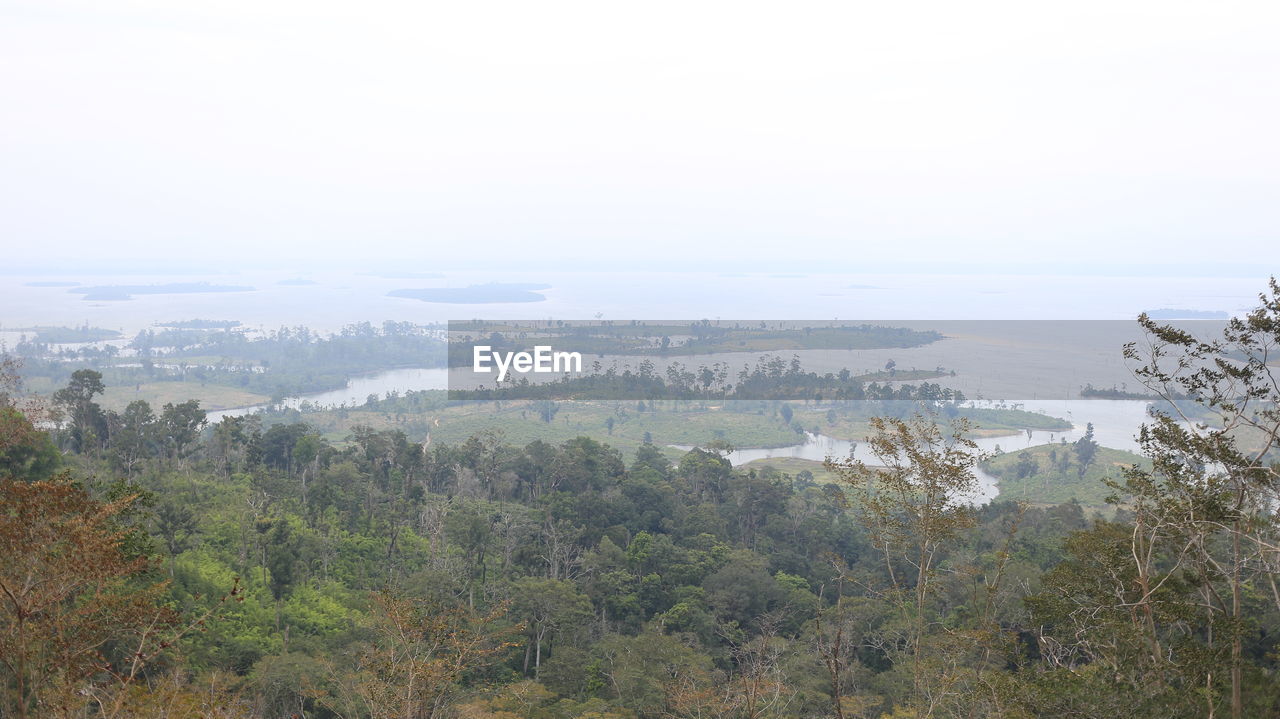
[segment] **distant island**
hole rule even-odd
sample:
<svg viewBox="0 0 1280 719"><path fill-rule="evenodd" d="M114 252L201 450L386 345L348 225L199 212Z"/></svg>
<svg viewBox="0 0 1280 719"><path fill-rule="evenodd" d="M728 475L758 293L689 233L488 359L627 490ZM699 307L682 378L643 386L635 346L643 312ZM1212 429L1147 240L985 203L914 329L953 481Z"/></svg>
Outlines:
<svg viewBox="0 0 1280 719"><path fill-rule="evenodd" d="M81 294L85 300L112 301L132 300L134 294L182 294L244 292L253 291L254 287L231 285L215 285L205 282L178 282L174 283L147 285L108 285L85 287L78 287L68 291L74 294Z"/></svg>
<svg viewBox="0 0 1280 719"><path fill-rule="evenodd" d="M435 303L464 304L514 303L524 303L545 301L546 296L535 291L549 289L552 285L536 283L490 283L460 288L442 288L398 289L387 293L391 297L400 297Z"/></svg>
<svg viewBox="0 0 1280 719"><path fill-rule="evenodd" d="M704 319L695 321L632 322L547 320L502 322L475 320L450 322L450 351L455 360L451 366L468 366L472 361L472 345L479 342L504 350L530 350L533 345L529 340L530 333L541 340L553 337L558 348L596 355L698 355L731 352L771 352L806 349L850 350L918 347L944 339L942 334L933 330L918 331L907 328L878 326L864 323L823 323L819 326L778 323L721 322ZM895 364L884 368L893 375Z"/></svg>
<svg viewBox="0 0 1280 719"><path fill-rule="evenodd" d="M398 272L379 272L361 273L371 276L387 279L438 279L446 277L443 273L435 272L400 271Z"/></svg>
<svg viewBox="0 0 1280 719"><path fill-rule="evenodd" d="M85 325L78 327L50 326L38 326L14 328L8 331L33 333L33 341L38 344L62 344L88 342L95 342L122 338L122 332L114 330Z"/></svg>
<svg viewBox="0 0 1280 719"><path fill-rule="evenodd" d="M1229 319L1229 313L1224 311L1195 310L1162 308L1146 311L1147 316L1154 320L1205 319Z"/></svg>
<svg viewBox="0 0 1280 719"><path fill-rule="evenodd" d="M219 320L191 319L185 320L156 323L154 326L181 329L229 329L241 326L241 321L231 320Z"/></svg>

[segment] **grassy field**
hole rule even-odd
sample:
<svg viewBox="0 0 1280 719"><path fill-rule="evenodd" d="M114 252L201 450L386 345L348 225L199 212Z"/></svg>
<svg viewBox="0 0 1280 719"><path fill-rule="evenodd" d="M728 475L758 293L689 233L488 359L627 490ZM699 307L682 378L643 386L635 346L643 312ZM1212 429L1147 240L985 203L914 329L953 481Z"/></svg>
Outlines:
<svg viewBox="0 0 1280 719"><path fill-rule="evenodd" d="M201 408L209 411L249 406L266 403L270 398L263 395L217 384L192 382L163 381L123 385L106 384L105 393L95 400L105 409L120 411L129 403L135 400L145 400L156 410L168 403L176 404L192 399L199 400ZM43 377L33 377L25 382L25 389L35 394L42 395L47 399L51 394L66 385L52 382Z"/></svg>
<svg viewBox="0 0 1280 719"><path fill-rule="evenodd" d="M1091 507L1106 507L1106 496L1112 492L1102 481L1107 478L1120 479L1122 468L1136 464L1149 467L1150 461L1136 454L1109 448L1099 448L1096 457L1082 475L1071 444L1051 444L1003 454L985 463L983 468L998 479L1001 497L1039 503L1057 504L1074 500ZM1019 466L1025 457L1028 464L1022 466L1030 471L1020 478Z"/></svg>
<svg viewBox="0 0 1280 719"><path fill-rule="evenodd" d="M736 446L766 447L794 445L799 439L796 433L777 420L763 415L728 411L720 409L638 412L626 408L626 404L574 402L560 404L557 412L550 422L545 422L528 403L513 404L495 412L491 407L475 407L459 412L456 407L441 417L439 427L432 427L432 437L450 443L461 442L483 428L500 430L510 442L522 444L538 439L550 442L560 442L584 435L605 442L630 454L644 442L647 433L654 445L702 445L716 440L725 441ZM611 432L607 423L611 417L614 421Z"/></svg>
<svg viewBox="0 0 1280 719"><path fill-rule="evenodd" d="M1012 409L967 408L962 411L962 415L970 419L977 429L984 430L1006 430L1015 432L1027 429L1049 431L1066 431L1072 429L1072 424L1066 420L1034 412Z"/></svg>
<svg viewBox="0 0 1280 719"><path fill-rule="evenodd" d="M559 402L550 422L544 421L534 400L506 401L496 408L493 402L473 402L398 412L384 404L380 409L344 409L310 412L294 417L312 424L331 442L344 443L356 426L363 425L378 429L399 429L413 441L422 442L429 436L432 442L457 444L482 431L498 431L506 442L520 446L536 440L559 443L584 435L618 448L629 458L646 438L659 447L670 445L702 446L717 440L741 448L794 446L804 438L793 429L795 422L833 437L862 441L871 433L867 421L839 416L835 424L828 423L825 410L794 409L792 425L785 424L776 403L731 403L727 406L660 403L657 410L638 412L634 402L594 401ZM978 433L1010 434L1022 430L1022 420L1035 427L1062 421L1026 412L1007 416L1004 429L982 428ZM828 475L820 464L781 458L761 462L789 474L808 469L820 480ZM670 448L667 454L677 459L683 452Z"/></svg>
<svg viewBox="0 0 1280 719"><path fill-rule="evenodd" d="M1072 425L1065 420L1036 413L1019 410L963 409L962 415L970 419L974 427L973 437L996 437L1017 434L1028 429L1060 431L1069 430ZM826 410L796 410L794 418L807 430L817 429L820 433L839 439L854 441L864 441L873 431L864 417L837 415L832 423Z"/></svg>
<svg viewBox="0 0 1280 719"><path fill-rule="evenodd" d="M174 382L166 381L124 386L108 386L98 401L104 408L120 411L130 402L139 399L147 400L156 411L168 402L176 404L192 399L199 400L201 409L214 410L248 406L266 402L270 399L262 395L220 385L191 382Z"/></svg>
<svg viewBox="0 0 1280 719"><path fill-rule="evenodd" d="M609 444L629 455L645 441L646 433L655 445L701 445L717 440L744 447L775 447L795 444L803 439L777 418L764 414L731 411L716 407L638 412L630 402L560 402L550 422L544 422L532 401L504 402L499 410L491 403L469 403L422 414L358 410L337 410L308 413L302 418L315 426L332 441L343 441L354 426L363 424L379 429L401 429L414 441L422 441L429 434L433 442L460 443L480 431L493 430L501 432L506 442L522 446L537 439L557 443L584 435ZM611 417L614 423L611 430L607 422Z"/></svg>
<svg viewBox="0 0 1280 719"><path fill-rule="evenodd" d="M822 434L839 439L854 441L864 441L872 432L869 424L864 420L845 417L837 417L835 423L829 422L825 411L817 410L797 410L794 416L795 421L799 421L805 429L811 431L815 429Z"/></svg>
<svg viewBox="0 0 1280 719"><path fill-rule="evenodd" d="M767 474L771 471L776 473L787 474L794 476L803 471L809 471L813 476L814 481L821 483L839 482L839 476L827 470L822 462L798 458L791 458L770 458L755 460L742 465L743 469L754 470L758 472Z"/></svg>

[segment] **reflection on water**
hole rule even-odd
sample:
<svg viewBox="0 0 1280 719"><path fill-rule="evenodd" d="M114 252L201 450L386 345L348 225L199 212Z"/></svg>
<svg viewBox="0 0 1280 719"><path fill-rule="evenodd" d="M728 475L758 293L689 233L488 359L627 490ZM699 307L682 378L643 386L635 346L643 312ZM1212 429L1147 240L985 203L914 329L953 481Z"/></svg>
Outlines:
<svg viewBox="0 0 1280 719"><path fill-rule="evenodd" d="M351 378L345 387L340 389L307 395L285 401L286 406L297 407L304 401L322 407L352 406L364 404L371 395L381 399L393 392L399 392L447 389L447 370L443 368L408 368L381 372L370 375Z"/></svg>
<svg viewBox="0 0 1280 719"><path fill-rule="evenodd" d="M340 389L310 394L287 399L281 403L285 407L298 408L305 404L322 408L363 405L371 396L381 399L392 393L427 390L447 390L448 377L446 368L406 368L386 371L349 379L347 385ZM245 415L264 409L267 405L254 406L209 412L207 416L210 423L216 423L224 417Z"/></svg>

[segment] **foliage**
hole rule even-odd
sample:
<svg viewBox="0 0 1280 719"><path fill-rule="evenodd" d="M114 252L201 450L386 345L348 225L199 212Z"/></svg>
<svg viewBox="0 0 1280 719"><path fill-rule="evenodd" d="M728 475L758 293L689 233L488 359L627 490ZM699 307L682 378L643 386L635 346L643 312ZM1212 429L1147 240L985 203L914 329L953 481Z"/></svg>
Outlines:
<svg viewBox="0 0 1280 719"><path fill-rule="evenodd" d="M1150 461L1133 453L1107 448L1096 448L1092 461L1086 466L1081 464L1073 444L1048 444L1002 454L991 458L981 465L984 470L998 478L1001 495L1031 502L1052 504L1077 501L1091 507L1105 507L1113 490L1104 482L1122 480L1124 469L1135 466L1150 467Z"/></svg>
<svg viewBox="0 0 1280 719"><path fill-rule="evenodd" d="M100 717L137 716L136 705L148 693L137 686L147 666L182 635L179 615L161 602L166 586L150 579L152 564L146 557L131 556L125 549L130 530L118 521L136 498L135 494L103 504L63 476L50 481L23 482L0 478L0 544L10 549L0 556L0 663L5 676L0 706L7 717L78 716L86 698Z"/></svg>

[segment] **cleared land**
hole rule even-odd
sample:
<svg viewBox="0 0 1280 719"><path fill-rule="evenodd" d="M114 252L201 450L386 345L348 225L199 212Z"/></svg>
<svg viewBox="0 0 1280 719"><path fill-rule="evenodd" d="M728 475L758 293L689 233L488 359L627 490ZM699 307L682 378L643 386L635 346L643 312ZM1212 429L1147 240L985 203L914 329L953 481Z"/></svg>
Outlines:
<svg viewBox="0 0 1280 719"><path fill-rule="evenodd" d="M197 382L170 382L166 381L124 386L109 386L98 401L104 408L119 411L134 400L146 400L155 410L167 403L177 404L192 399L199 400L201 409L216 410L250 406L267 402L270 398L263 395L214 384L201 384Z"/></svg>
<svg viewBox="0 0 1280 719"><path fill-rule="evenodd" d="M796 476L803 472L808 471L812 476L814 481L820 483L832 483L840 481L838 475L826 469L822 462L798 458L767 458L752 461L744 464L740 469L749 470L754 470L766 476L776 473Z"/></svg>

